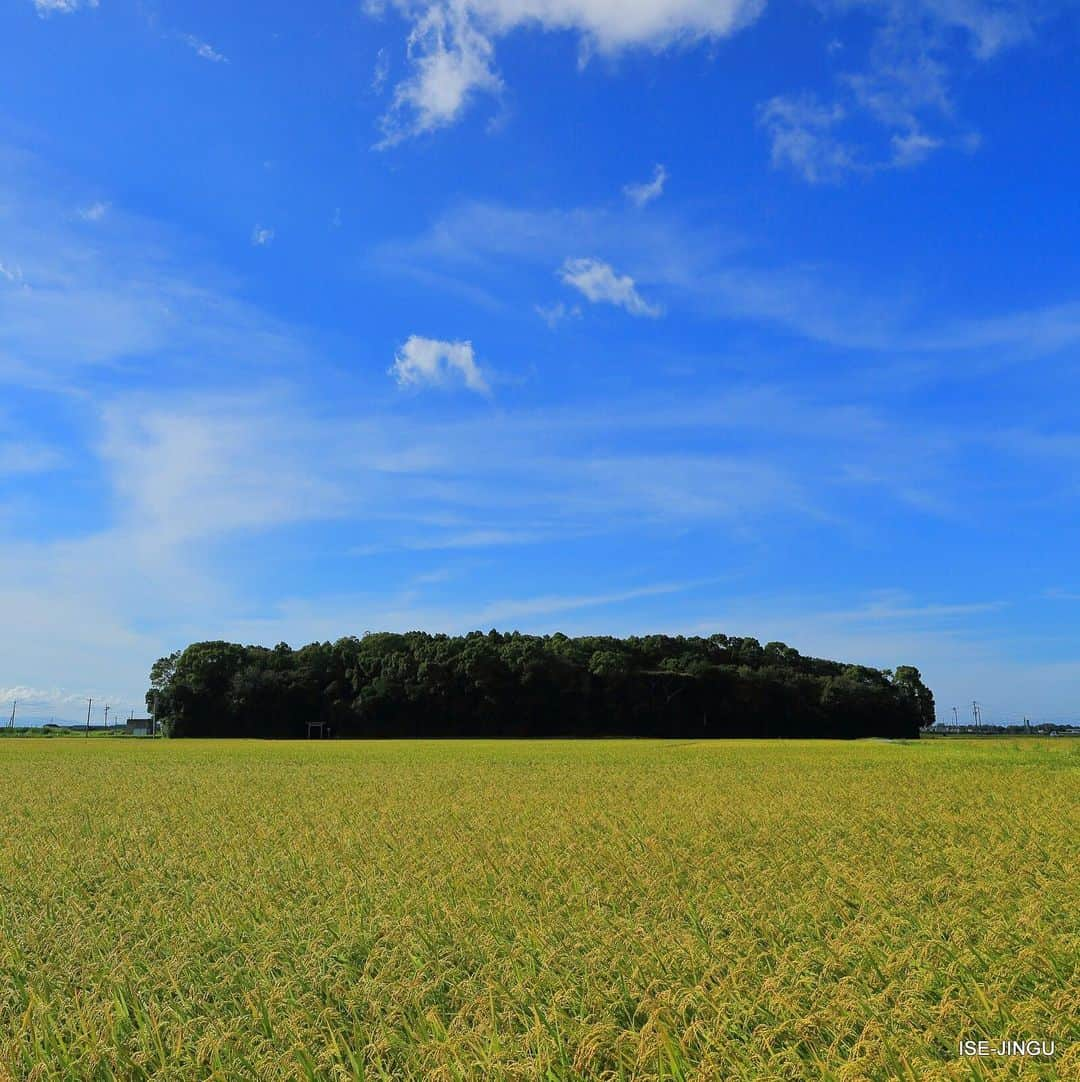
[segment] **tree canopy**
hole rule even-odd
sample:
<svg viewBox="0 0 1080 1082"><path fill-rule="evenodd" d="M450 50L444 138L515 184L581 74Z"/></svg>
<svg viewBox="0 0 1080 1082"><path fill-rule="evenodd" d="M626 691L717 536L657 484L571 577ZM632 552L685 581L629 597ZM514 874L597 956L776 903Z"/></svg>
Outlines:
<svg viewBox="0 0 1080 1082"><path fill-rule="evenodd" d="M629 637L503 634L493 630L457 636L419 632L368 634L294 648L282 643L272 648L216 641L195 643L154 663L147 700L165 732L176 737L303 738L314 721L333 737L556 737L635 736L695 738L728 737L912 737L934 720L933 696L913 666L884 670L803 656L789 646L718 634L707 637L657 636Z"/></svg>

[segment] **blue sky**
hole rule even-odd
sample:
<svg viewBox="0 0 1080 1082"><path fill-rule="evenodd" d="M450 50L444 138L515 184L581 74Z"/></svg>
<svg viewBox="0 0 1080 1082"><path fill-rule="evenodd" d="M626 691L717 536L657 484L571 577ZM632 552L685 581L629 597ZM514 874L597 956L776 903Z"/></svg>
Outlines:
<svg viewBox="0 0 1080 1082"><path fill-rule="evenodd" d="M944 713L979 698L987 720L1076 717L1080 687L1078 528L1080 282L1078 22L1073 5L992 0L441 0L235 5L134 0L7 0L0 12L0 509L1 699L22 698L27 714L76 716L87 694L123 713L139 702L152 659L199 637L299 643L377 629L736 633L875 665L918 664Z"/></svg>

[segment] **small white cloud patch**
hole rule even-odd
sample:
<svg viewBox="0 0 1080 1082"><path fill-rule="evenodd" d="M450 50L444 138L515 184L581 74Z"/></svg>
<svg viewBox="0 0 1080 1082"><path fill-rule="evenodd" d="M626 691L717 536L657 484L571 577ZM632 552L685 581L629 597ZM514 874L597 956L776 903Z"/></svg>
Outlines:
<svg viewBox="0 0 1080 1082"><path fill-rule="evenodd" d="M668 172L663 164L657 164L654 168L652 181L626 185L623 190L627 199L637 207L642 208L662 195L668 176Z"/></svg>
<svg viewBox="0 0 1080 1082"><path fill-rule="evenodd" d="M183 41L201 58L214 63L227 63L229 59L211 45L190 34L181 35Z"/></svg>
<svg viewBox="0 0 1080 1082"><path fill-rule="evenodd" d="M98 8L98 0L34 0L35 9L40 17L46 17L53 14L70 14L82 8Z"/></svg>
<svg viewBox="0 0 1080 1082"><path fill-rule="evenodd" d="M426 387L446 387L460 381L468 389L481 394L490 394L490 388L476 361L472 343L468 341L444 341L412 335L397 353L389 372L401 386Z"/></svg>
<svg viewBox="0 0 1080 1082"><path fill-rule="evenodd" d="M597 259L581 258L567 260L559 272L562 281L578 290L592 303L608 303L624 309L632 315L656 318L662 314L662 309L646 302L637 291L634 280L628 275L618 275L610 265Z"/></svg>
<svg viewBox="0 0 1080 1082"><path fill-rule="evenodd" d="M99 222L105 217L109 209L109 204L105 202L97 202L79 211L79 217L88 222Z"/></svg>
<svg viewBox="0 0 1080 1082"><path fill-rule="evenodd" d="M251 242L253 246L265 247L271 244L274 238L275 234L273 229L256 224L253 229L251 237Z"/></svg>
<svg viewBox="0 0 1080 1082"><path fill-rule="evenodd" d="M372 91L376 94L382 94L389 76L390 64L389 57L385 48L380 48L377 53L371 83Z"/></svg>
<svg viewBox="0 0 1080 1082"><path fill-rule="evenodd" d="M547 324L550 329L554 330L565 321L573 319L579 319L583 316L581 309L577 304L571 307L560 301L556 304L548 306L536 305L534 310Z"/></svg>
<svg viewBox="0 0 1080 1082"><path fill-rule="evenodd" d="M927 135L919 131L911 131L904 134L894 134L890 140L893 153L891 164L895 167L900 168L908 167L920 164L932 153L941 147L944 143L941 139Z"/></svg>
<svg viewBox="0 0 1080 1082"><path fill-rule="evenodd" d="M858 166L852 149L836 136L835 129L846 115L840 105L824 106L811 96L793 97L776 96L759 107L759 122L769 133L771 140L771 158L774 168L789 166L810 183L835 181Z"/></svg>

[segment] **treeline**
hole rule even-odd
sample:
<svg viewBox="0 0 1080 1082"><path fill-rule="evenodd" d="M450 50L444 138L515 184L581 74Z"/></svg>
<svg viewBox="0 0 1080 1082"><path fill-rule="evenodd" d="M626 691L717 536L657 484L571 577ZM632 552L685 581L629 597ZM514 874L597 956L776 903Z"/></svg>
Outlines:
<svg viewBox="0 0 1080 1082"><path fill-rule="evenodd" d="M933 697L915 668L903 666L891 671L806 657L786 645L716 634L707 638L657 635L631 638L538 636L490 631L456 637L418 632L369 634L293 649L283 643L272 649L221 642L199 642L154 663L147 700L164 732L175 737L304 737L311 722L323 723L325 734L343 738L546 737L639 736L693 738L728 737L914 737L935 719Z"/></svg>

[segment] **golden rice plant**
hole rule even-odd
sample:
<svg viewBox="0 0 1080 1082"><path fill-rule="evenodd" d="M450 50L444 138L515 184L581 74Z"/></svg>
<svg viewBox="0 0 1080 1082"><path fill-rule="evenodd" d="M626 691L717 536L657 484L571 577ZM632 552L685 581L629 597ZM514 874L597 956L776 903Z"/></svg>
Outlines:
<svg viewBox="0 0 1080 1082"><path fill-rule="evenodd" d="M1080 741L1040 739L846 743L738 742L277 743L92 740L0 739L0 1079L37 1080L670 1080L1080 1079L1080 784ZM959 1058L959 1039L1054 1039L1053 1059Z"/></svg>

